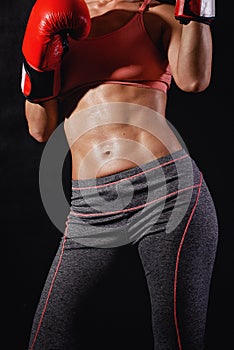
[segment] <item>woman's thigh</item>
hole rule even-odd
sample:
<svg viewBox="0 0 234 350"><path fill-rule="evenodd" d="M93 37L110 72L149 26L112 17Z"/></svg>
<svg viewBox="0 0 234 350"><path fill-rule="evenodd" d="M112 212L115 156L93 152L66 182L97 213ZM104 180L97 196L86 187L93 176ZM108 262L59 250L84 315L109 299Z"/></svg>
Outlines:
<svg viewBox="0 0 234 350"><path fill-rule="evenodd" d="M29 349L60 350L68 349L71 350L76 349L81 339L84 322L87 326L87 317L86 313L90 302L94 297L95 292L100 284L105 279L118 254L118 248L107 249L86 247L71 239L64 237L59 248L49 272L34 318L32 329Z"/></svg>
<svg viewBox="0 0 234 350"><path fill-rule="evenodd" d="M210 285L217 246L218 228L215 207L204 179L202 185L194 190L189 206L180 223L171 231L166 229L166 224L159 230L155 224L155 233L146 236L139 242L138 249L145 272L151 300L152 316L152 324L154 336L155 350L200 350L204 348L204 337ZM161 222L167 222L172 214L167 211L161 215ZM178 210L183 210L181 206Z"/></svg>

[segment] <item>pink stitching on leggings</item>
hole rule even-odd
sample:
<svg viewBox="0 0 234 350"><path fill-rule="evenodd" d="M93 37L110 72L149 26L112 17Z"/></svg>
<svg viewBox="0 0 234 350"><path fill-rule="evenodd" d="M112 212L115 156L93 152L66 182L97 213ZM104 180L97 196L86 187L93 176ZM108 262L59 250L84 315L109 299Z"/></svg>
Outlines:
<svg viewBox="0 0 234 350"><path fill-rule="evenodd" d="M93 213L88 214L71 211L71 215L72 214L76 216L88 217L95 216L109 215L121 213L136 210L145 207L154 203L160 200L165 199L169 197L184 191L187 190L195 188L200 186L200 183L192 186L191 186L175 191L151 201L144 204L138 205L138 206L120 210L107 212Z"/></svg>
<svg viewBox="0 0 234 350"><path fill-rule="evenodd" d="M38 324L34 338L31 345L30 350L33 350L35 344L37 340L38 335L40 330L43 319L46 311L51 294L54 284L56 277L62 261L66 239L67 231L68 227L66 222L66 228L64 236L62 245L62 249L57 266L51 283L44 307Z"/></svg>
<svg viewBox="0 0 234 350"><path fill-rule="evenodd" d="M182 248L187 232L197 206L201 190L201 188L203 177L201 171L200 174L200 182L198 186L198 192L196 198L196 200L188 220L183 234L180 243L177 254L175 269L174 282L174 319L178 342L179 350L183 350L182 349L180 334L178 323L177 314L177 309L176 311L177 306L176 302L177 292L178 271L179 265L179 261Z"/></svg>
<svg viewBox="0 0 234 350"><path fill-rule="evenodd" d="M176 161L181 160L190 156L187 154L185 155L180 157L176 159L173 159L169 161L159 165L147 170L141 172L133 175L126 178L125 178L115 181L106 184L90 186L82 187L72 187L73 190L82 190L92 188L100 188L104 187L118 183L122 182L123 181L128 180L132 178L134 178L138 176L157 169L170 164Z"/></svg>

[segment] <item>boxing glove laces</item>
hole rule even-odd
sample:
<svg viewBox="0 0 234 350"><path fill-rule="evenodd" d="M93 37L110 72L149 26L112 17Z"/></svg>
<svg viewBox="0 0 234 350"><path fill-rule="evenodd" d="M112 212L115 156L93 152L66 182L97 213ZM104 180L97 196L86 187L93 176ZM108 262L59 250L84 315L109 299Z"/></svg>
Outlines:
<svg viewBox="0 0 234 350"><path fill-rule="evenodd" d="M59 93L61 85L60 69L63 56L69 48L69 37L76 40L82 40L88 36L90 29L90 18L88 8L84 0L37 0L33 7L29 17L24 36L22 45L23 61L21 84L21 89L26 99L35 103L48 100L56 97Z"/></svg>

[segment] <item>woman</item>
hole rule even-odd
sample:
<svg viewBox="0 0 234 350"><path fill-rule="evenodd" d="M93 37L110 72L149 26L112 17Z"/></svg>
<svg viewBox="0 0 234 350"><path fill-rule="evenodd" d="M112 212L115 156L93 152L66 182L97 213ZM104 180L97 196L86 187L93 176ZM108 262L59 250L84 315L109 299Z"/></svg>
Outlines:
<svg viewBox="0 0 234 350"><path fill-rule="evenodd" d="M74 18L64 25L60 6L73 6L75 1L67 1L51 5L51 1L41 3L37 1L31 21L35 24L35 18L47 5L49 13L53 12L53 24L59 25L45 45L50 45L60 56L60 60L48 50L42 54L44 60L52 62L47 68L30 63L30 55L39 55L31 50L30 41L35 40L35 28L31 36L32 26L26 31L23 48L25 58L23 90L26 97L26 115L30 134L41 143L47 141L57 126L59 112L65 119L64 126L72 157L72 189L71 210L68 216L67 227L51 268L34 318L29 349L79 349L79 325L83 304L93 287L104 278L123 247L137 250L142 264L150 296L154 349L161 350L169 349L204 350L206 318L210 284L217 245L217 220L213 202L201 172L186 150L182 141L169 125L166 119L167 91L173 78L178 87L184 91L199 92L207 88L210 82L212 59L212 43L210 27L213 17L211 9L211 3L206 1L202 10L198 10L197 3L177 2L176 6L157 2L87 0L86 5L79 1L80 18L78 35ZM30 93L25 88L31 77L41 75L42 70L54 72L53 78L42 79L44 90L39 92L40 86ZM44 91L52 81L53 89ZM38 84L37 79L31 79L30 84ZM88 17L88 12L91 18L91 26ZM49 23L52 17L46 17ZM65 18L71 15L66 12Z"/></svg>

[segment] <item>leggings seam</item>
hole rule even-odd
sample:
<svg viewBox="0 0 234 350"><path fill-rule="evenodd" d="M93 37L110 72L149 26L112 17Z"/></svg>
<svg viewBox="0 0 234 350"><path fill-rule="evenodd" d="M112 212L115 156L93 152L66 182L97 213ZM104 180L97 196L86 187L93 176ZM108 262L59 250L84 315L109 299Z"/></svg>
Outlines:
<svg viewBox="0 0 234 350"><path fill-rule="evenodd" d="M66 228L65 233L63 238L61 254L60 254L58 262L54 273L46 299L41 315L32 343L29 349L29 350L33 350L33 349L38 337L44 317L52 291L57 275L61 264L64 252L65 245L67 236L67 231L68 227L66 222Z"/></svg>
<svg viewBox="0 0 234 350"><path fill-rule="evenodd" d="M175 266L174 283L174 290L173 295L174 293L174 320L176 331L178 344L179 350L182 350L181 340L180 333L177 316L177 299L176 301L177 296L177 292L178 272L179 264L181 251L183 246L184 241L186 236L197 206L200 195L203 178L203 176L201 172L200 173L200 182L198 186L198 191L194 205L187 222L178 248Z"/></svg>
<svg viewBox="0 0 234 350"><path fill-rule="evenodd" d="M113 181L105 184L99 185L88 186L82 187L72 187L72 190L83 190L93 188L100 188L119 183L136 177L149 172L170 164L182 159L187 158L190 156L187 154L185 155L180 157L166 162L154 167L138 173L130 176L128 177L123 178L119 180Z"/></svg>
<svg viewBox="0 0 234 350"><path fill-rule="evenodd" d="M71 214L76 216L87 217L100 216L105 215L109 215L122 213L140 209L147 206L152 204L160 200L165 199L169 197L185 191L188 190L196 188L200 186L200 183L192 186L189 186L185 188L175 191L163 196L146 203L139 205L135 207L128 208L120 210L107 212L95 213L90 213L88 214L71 211Z"/></svg>

